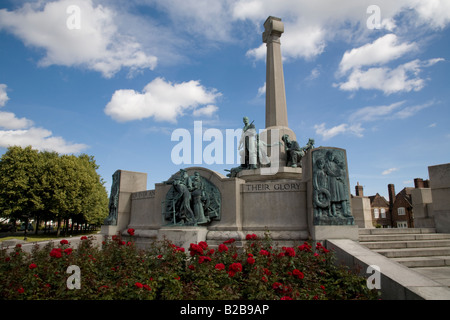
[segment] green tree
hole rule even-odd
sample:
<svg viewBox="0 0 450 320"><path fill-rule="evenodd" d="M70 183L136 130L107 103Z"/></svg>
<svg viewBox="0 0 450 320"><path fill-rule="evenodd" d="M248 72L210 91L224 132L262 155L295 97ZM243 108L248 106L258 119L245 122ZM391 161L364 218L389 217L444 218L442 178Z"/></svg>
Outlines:
<svg viewBox="0 0 450 320"><path fill-rule="evenodd" d="M69 219L74 223L100 224L108 213L108 196L102 179L97 172L98 166L93 157L85 154L79 156L71 155L59 155L58 153L45 151L39 152L29 147L24 149L20 147L10 147L0 160L0 215L7 216L14 219L23 219L27 214L34 217L37 221L48 220L58 220L57 234L59 235L62 221L66 221L66 227Z"/></svg>
<svg viewBox="0 0 450 320"><path fill-rule="evenodd" d="M43 167L38 151L29 147L23 148L14 146L9 148L5 154L3 154L0 160L0 209L1 215L10 219L25 221L27 227L29 217L33 217L45 207L41 200L42 186L41 175Z"/></svg>

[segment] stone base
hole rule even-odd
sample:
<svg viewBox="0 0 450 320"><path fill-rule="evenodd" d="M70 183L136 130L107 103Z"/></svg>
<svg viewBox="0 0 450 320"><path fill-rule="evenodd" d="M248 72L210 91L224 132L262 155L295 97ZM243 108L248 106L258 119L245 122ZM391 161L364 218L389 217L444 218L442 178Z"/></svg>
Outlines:
<svg viewBox="0 0 450 320"><path fill-rule="evenodd" d="M101 228L101 234L108 236L118 235L117 234L117 232L120 231L117 226L107 225L102 225Z"/></svg>
<svg viewBox="0 0 450 320"><path fill-rule="evenodd" d="M279 167L273 167L243 170L237 174L237 177L242 179L246 181L277 180L284 179L291 179L302 180L302 168L300 167L295 168L289 167L281 166Z"/></svg>
<svg viewBox="0 0 450 320"><path fill-rule="evenodd" d="M177 246L185 248L186 252L189 248L191 243L198 243L201 241L206 241L206 236L208 232L207 227L164 227L158 230L158 237L157 235L158 240L162 240L167 239Z"/></svg>
<svg viewBox="0 0 450 320"><path fill-rule="evenodd" d="M313 225L310 231L312 239L318 241L323 241L327 239L348 239L358 241L359 237L358 225L337 225L327 226Z"/></svg>
<svg viewBox="0 0 450 320"><path fill-rule="evenodd" d="M314 224L327 226L332 225L340 226L347 225L353 225L354 223L354 218L352 217L332 216L322 216L320 217L314 216Z"/></svg>

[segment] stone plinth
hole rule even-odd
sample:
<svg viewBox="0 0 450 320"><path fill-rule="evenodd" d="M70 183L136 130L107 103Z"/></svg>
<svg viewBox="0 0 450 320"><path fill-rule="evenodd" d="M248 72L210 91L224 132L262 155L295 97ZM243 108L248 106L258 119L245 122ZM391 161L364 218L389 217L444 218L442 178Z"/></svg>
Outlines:
<svg viewBox="0 0 450 320"><path fill-rule="evenodd" d="M354 218L351 214L352 210L350 198L350 193L346 153L344 149L329 147L320 147L310 150L302 160L303 176L303 180L306 184L307 192L306 200L308 225L310 234L313 240L320 241L331 238L338 239L347 239L358 240L358 226L354 224Z"/></svg>
<svg viewBox="0 0 450 320"><path fill-rule="evenodd" d="M357 224L359 228L374 228L372 220L371 208L370 199L367 197L357 197L359 196L351 198L352 213L355 219L355 223Z"/></svg>
<svg viewBox="0 0 450 320"><path fill-rule="evenodd" d="M430 188L416 188L411 190L411 196L414 215L414 224L415 228L434 228L435 226L433 211L432 206L433 199L432 198L432 193Z"/></svg>
<svg viewBox="0 0 450 320"><path fill-rule="evenodd" d="M101 233L107 235L114 235L119 232L123 232L127 229L130 222L131 206L131 196L134 192L146 190L147 180L147 174L145 173L120 170L120 177L118 183L119 193L118 191L117 212L117 216L116 223L111 225L102 225L101 229Z"/></svg>
<svg viewBox="0 0 450 320"><path fill-rule="evenodd" d="M185 248L186 252L189 248L191 243L197 243L201 241L206 241L206 236L209 230L205 227L164 227L158 230L158 240L168 239L174 244L181 247Z"/></svg>
<svg viewBox="0 0 450 320"><path fill-rule="evenodd" d="M428 167L432 197L433 205L433 210L434 220L437 232L446 233L450 233L450 163L446 164L438 165Z"/></svg>
<svg viewBox="0 0 450 320"><path fill-rule="evenodd" d="M260 168L256 169L244 170L238 173L237 177L246 181L246 182L255 181L289 179L302 180L302 168L294 168L281 166L279 167Z"/></svg>

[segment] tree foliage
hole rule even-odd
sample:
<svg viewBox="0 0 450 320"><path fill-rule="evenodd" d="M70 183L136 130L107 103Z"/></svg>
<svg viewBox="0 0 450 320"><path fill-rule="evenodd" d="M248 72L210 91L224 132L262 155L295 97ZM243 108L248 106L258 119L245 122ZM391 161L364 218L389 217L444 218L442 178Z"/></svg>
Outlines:
<svg viewBox="0 0 450 320"><path fill-rule="evenodd" d="M14 146L9 148L0 160L0 215L14 220L24 220L24 218L33 218L39 221L48 220L60 221L70 219L74 222L81 223L98 224L108 215L108 196L103 181L97 171L98 167L93 156L82 154L78 156L72 155L60 155L55 152L44 151L40 152L29 147L25 148Z"/></svg>

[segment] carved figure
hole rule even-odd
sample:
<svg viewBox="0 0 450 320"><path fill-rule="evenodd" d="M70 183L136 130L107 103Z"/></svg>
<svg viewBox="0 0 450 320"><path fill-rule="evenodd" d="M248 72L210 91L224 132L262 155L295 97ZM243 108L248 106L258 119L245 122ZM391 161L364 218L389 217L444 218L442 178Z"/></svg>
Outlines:
<svg viewBox="0 0 450 320"><path fill-rule="evenodd" d="M214 220L220 220L221 199L219 190L208 180L201 176L199 172L195 172L193 176L189 176L186 170L182 169L175 175L164 183L172 185L167 194L162 206L164 220L168 221L170 225L183 225L190 226L207 224Z"/></svg>
<svg viewBox="0 0 450 320"><path fill-rule="evenodd" d="M201 177L198 172L194 172L194 177L192 180L192 194L194 215L198 225L205 224L209 222L209 220L205 215L202 201L205 197L204 192L203 181L202 183Z"/></svg>
<svg viewBox="0 0 450 320"><path fill-rule="evenodd" d="M104 225L117 225L118 213L119 191L120 193L120 170L117 170L112 176L112 183L110 196L109 201L109 213L108 217L104 220Z"/></svg>
<svg viewBox="0 0 450 320"><path fill-rule="evenodd" d="M298 166L302 167L301 159L305 156L306 152L314 147L314 140L310 139L305 147L300 147L297 141L293 140L290 140L289 135L286 134L282 136L282 140L284 143L285 151L287 155L287 159L286 166L294 167L294 168Z"/></svg>
<svg viewBox="0 0 450 320"><path fill-rule="evenodd" d="M333 225L354 224L354 220L350 211L349 200L350 202L346 169L345 156L342 150L334 149L319 148L314 150L312 156L313 176L312 174L313 196L314 224L319 225Z"/></svg>
<svg viewBox="0 0 450 320"><path fill-rule="evenodd" d="M345 170L343 166L344 164L336 157L332 151L328 151L326 154L325 172L329 178L329 186L331 206L333 216L337 216L336 207L337 204L341 204L342 208L342 214L345 216L350 216L347 212L347 201L349 201L348 190L346 190L345 175Z"/></svg>
<svg viewBox="0 0 450 320"><path fill-rule="evenodd" d="M253 120L250 124L247 116L243 118L244 125L243 130L239 144L238 148L240 151L241 163L241 167L252 169L257 169L257 136L256 129L253 123Z"/></svg>

